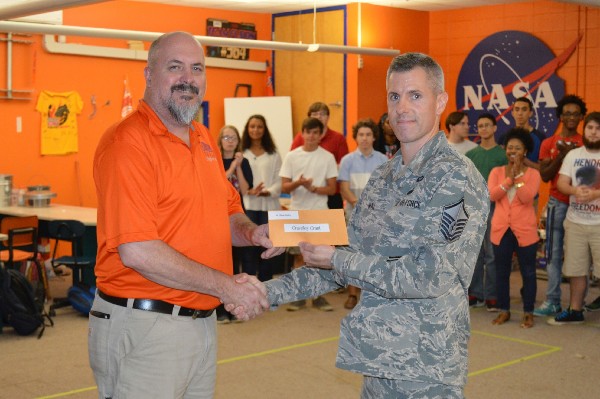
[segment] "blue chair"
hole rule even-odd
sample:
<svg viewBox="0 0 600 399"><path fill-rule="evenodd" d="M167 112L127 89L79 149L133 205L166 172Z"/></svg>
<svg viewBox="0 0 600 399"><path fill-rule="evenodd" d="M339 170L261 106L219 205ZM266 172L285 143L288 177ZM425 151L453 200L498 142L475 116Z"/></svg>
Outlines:
<svg viewBox="0 0 600 399"><path fill-rule="evenodd" d="M82 222L75 220L56 220L48 222L48 231L50 238L55 240L51 260L51 264L54 269L61 265L65 265L72 270L72 287L79 287L83 286L83 272L85 268L93 268L95 264L95 258L86 257L82 255L83 251L82 246L82 238L85 232L85 226ZM50 308L50 315L55 316L55 309L72 305L70 298L55 298ZM63 256L57 257L57 251L60 241L65 241L71 243L71 254L67 256Z"/></svg>

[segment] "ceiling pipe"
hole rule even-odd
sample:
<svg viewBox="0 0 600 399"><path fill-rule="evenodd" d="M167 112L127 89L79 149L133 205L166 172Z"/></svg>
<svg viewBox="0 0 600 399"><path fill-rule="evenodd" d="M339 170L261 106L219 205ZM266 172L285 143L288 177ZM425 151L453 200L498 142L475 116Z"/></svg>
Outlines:
<svg viewBox="0 0 600 399"><path fill-rule="evenodd" d="M395 56L400 54L400 50L323 44L306 44L283 42L204 36L195 35L194 37L203 45L210 46L234 47L269 50L298 51L312 51L367 55L382 56ZM123 30L57 25L50 25L35 23L0 21L0 31L16 33L31 33L78 36L132 40L152 41L164 33L161 32L148 32L128 30Z"/></svg>
<svg viewBox="0 0 600 399"><path fill-rule="evenodd" d="M54 0L50 1L46 0L34 0L18 4L0 7L0 20L12 19L42 13L61 10L67 8L106 2L108 0Z"/></svg>

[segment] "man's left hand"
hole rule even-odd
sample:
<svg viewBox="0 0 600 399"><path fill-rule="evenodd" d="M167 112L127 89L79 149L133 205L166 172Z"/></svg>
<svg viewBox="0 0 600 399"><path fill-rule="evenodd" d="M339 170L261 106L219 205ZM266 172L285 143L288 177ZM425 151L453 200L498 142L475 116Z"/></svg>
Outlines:
<svg viewBox="0 0 600 399"><path fill-rule="evenodd" d="M336 247L325 245L316 245L306 242L300 242L299 245L304 261L308 267L315 267L325 269L332 269L332 258Z"/></svg>
<svg viewBox="0 0 600 399"><path fill-rule="evenodd" d="M268 224L264 224L256 227L252 232L251 239L253 244L257 246L261 246L267 249L261 254L261 258L268 259L281 254L285 251L285 248L279 247L274 247L269 237L269 233Z"/></svg>

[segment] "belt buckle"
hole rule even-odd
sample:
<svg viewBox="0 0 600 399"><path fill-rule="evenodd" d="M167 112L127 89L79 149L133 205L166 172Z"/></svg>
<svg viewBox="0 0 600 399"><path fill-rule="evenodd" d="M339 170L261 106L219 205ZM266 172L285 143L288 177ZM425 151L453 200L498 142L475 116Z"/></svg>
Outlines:
<svg viewBox="0 0 600 399"><path fill-rule="evenodd" d="M201 311L198 310L194 310L191 317L192 317L193 320L195 320L199 315Z"/></svg>

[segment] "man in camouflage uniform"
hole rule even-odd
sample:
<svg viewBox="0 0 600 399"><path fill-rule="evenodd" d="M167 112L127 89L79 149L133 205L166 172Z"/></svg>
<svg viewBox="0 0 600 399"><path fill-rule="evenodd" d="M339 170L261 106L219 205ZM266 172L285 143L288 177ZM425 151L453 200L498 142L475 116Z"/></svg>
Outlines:
<svg viewBox="0 0 600 399"><path fill-rule="evenodd" d="M345 285L355 285L363 290L360 302L342 322L336 366L365 375L361 398L462 398L467 372L467 344L470 333L469 310L467 293L486 226L489 198L485 182L472 163L450 148L443 132L438 131L440 117L447 103L442 69L434 60L424 54L408 53L396 57L387 71L387 101L391 125L401 144L401 153L375 170L357 205L348 227L350 246L337 248L329 246L299 243L307 266L266 283L269 300L273 307L298 299L317 296Z"/></svg>

